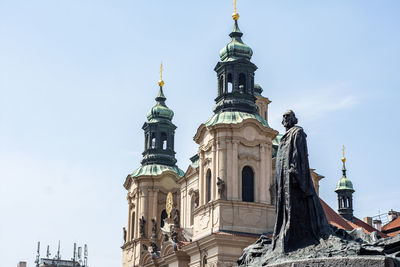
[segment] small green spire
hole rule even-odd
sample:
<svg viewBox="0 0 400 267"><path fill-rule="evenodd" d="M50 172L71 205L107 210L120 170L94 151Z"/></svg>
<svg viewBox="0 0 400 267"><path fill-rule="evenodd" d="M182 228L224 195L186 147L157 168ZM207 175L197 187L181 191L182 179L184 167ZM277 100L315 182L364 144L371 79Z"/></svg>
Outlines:
<svg viewBox="0 0 400 267"><path fill-rule="evenodd" d="M345 147L343 146L342 168L342 177L339 181L335 190L335 192L341 191L344 190L348 190L353 192L356 190L354 190L352 182L346 177L346 165L345 167L346 158L344 153Z"/></svg>

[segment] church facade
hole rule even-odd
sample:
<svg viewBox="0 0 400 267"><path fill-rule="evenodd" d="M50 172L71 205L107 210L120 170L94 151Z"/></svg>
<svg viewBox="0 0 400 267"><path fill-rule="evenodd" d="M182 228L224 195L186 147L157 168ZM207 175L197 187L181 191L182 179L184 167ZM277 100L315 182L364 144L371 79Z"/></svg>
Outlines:
<svg viewBox="0 0 400 267"><path fill-rule="evenodd" d="M164 83L161 78L155 105L147 115L147 120L143 125L145 144L141 166L126 178L124 186L127 191L128 210L127 225L124 229L123 260L122 267L143 266L175 266L179 267L236 266L236 262L245 247L254 242L261 234L272 232L275 223L274 191L275 155L280 136L268 123L268 111L269 99L262 95L262 88L255 83L255 73L258 67L250 61L254 51L241 40L243 34L238 27L238 14L233 14L234 23L229 42L219 53L220 59L215 68L217 83L214 115L199 126L194 136L194 140L198 146L197 154L191 158L191 164L184 173L176 164L174 145L174 135L176 127L172 121L174 113L167 105L163 90ZM312 176L318 192L318 181L323 177L312 171Z"/></svg>

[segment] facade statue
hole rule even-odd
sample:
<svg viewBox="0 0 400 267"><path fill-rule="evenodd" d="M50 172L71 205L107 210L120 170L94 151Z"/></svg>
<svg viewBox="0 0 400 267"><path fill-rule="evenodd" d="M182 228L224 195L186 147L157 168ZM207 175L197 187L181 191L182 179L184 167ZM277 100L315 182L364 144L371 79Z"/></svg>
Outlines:
<svg viewBox="0 0 400 267"><path fill-rule="evenodd" d="M222 199L226 196L224 194L225 192L225 182L219 177L217 177L217 183L218 193L221 199Z"/></svg>
<svg viewBox="0 0 400 267"><path fill-rule="evenodd" d="M286 129L286 133L282 137L278 150L276 160L275 194L276 198L276 220L273 235L272 246L273 250L279 250L284 253L314 244L318 244L321 237L327 238L331 231L318 197L315 191L311 177L309 165L306 139L306 135L301 127L297 126L297 119L294 112L290 110L283 115L282 123Z"/></svg>
<svg viewBox="0 0 400 267"><path fill-rule="evenodd" d="M140 237L144 237L146 236L145 231L145 225L146 221L143 215L142 218L139 219L139 229Z"/></svg>
<svg viewBox="0 0 400 267"><path fill-rule="evenodd" d="M123 233L124 243L126 243L127 239L127 231L125 227L123 227Z"/></svg>
<svg viewBox="0 0 400 267"><path fill-rule="evenodd" d="M175 228L179 228L180 224L179 210L174 207L172 210L172 217L174 222L174 226Z"/></svg>
<svg viewBox="0 0 400 267"><path fill-rule="evenodd" d="M157 238L157 231L158 233L157 228L157 221L153 218L151 219L152 223L152 236L153 238Z"/></svg>

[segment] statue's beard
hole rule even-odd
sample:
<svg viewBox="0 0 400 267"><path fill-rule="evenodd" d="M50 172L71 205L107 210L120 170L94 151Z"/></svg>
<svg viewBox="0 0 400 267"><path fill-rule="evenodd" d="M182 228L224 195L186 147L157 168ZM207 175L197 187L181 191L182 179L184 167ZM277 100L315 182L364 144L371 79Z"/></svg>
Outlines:
<svg viewBox="0 0 400 267"><path fill-rule="evenodd" d="M295 124L291 121L284 121L286 120L282 121L283 126L288 129L293 127L294 125Z"/></svg>

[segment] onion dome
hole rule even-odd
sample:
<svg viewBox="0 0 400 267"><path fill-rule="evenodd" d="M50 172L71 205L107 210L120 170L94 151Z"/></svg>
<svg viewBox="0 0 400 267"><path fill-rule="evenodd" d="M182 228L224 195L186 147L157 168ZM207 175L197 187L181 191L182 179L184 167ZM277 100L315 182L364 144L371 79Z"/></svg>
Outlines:
<svg viewBox="0 0 400 267"><path fill-rule="evenodd" d="M346 177L342 177L337 184L335 191L336 192L343 190L348 190L354 192L353 185L351 181L347 178Z"/></svg>
<svg viewBox="0 0 400 267"><path fill-rule="evenodd" d="M346 177L346 170L347 172L345 165L346 159L343 154L342 163L343 161L343 166L342 170L343 174L342 178L338 181L337 186L335 190L335 192L339 192L345 190L352 191L350 192L355 192L352 182Z"/></svg>
<svg viewBox="0 0 400 267"><path fill-rule="evenodd" d="M261 95L263 91L262 87L258 84L255 84L254 87L254 95L259 96Z"/></svg>
<svg viewBox="0 0 400 267"><path fill-rule="evenodd" d="M237 20L235 20L233 29L231 33L228 35L231 37L231 41L223 48L220 50L219 54L221 61L230 61L240 59L245 59L250 60L252 56L253 52L251 48L245 44L243 42L241 38L243 34L239 29Z"/></svg>
<svg viewBox="0 0 400 267"><path fill-rule="evenodd" d="M163 119L172 120L174 113L172 110L167 107L165 103L166 97L164 96L162 86L160 86L159 92L156 98L155 99L157 102L155 106L148 112L147 117L148 121L155 120Z"/></svg>

